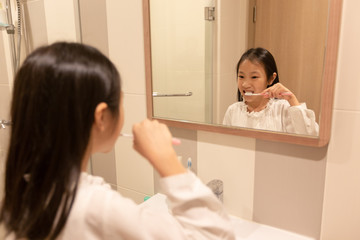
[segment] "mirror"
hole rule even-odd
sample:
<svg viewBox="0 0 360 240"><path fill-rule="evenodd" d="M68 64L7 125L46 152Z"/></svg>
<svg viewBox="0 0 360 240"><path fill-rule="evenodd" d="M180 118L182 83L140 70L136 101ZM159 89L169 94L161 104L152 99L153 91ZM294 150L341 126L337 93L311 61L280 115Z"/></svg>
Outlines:
<svg viewBox="0 0 360 240"><path fill-rule="evenodd" d="M332 108L342 0L301 1L267 0L197 1L166 1L166 5L160 0L143 0L147 99L148 117L157 119L174 127L208 131L311 146L323 146L328 143L330 135ZM228 106L236 101L237 85L236 65L242 53L249 48L259 46L268 49L273 55L278 66L280 82L292 91L301 102L306 102L308 108L314 111L316 120L319 125L318 135L314 136L261 129L233 127L221 124Z"/></svg>

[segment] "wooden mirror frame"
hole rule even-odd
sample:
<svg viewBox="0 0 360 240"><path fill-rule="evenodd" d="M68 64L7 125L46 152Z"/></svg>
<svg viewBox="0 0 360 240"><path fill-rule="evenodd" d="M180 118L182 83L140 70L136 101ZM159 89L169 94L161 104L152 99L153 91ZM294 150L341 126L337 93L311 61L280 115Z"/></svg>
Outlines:
<svg viewBox="0 0 360 240"><path fill-rule="evenodd" d="M330 0L326 46L321 94L321 103L319 123L320 128L318 137L314 137L277 132L246 128L240 128L209 124L205 123L197 123L184 120L175 120L153 117L152 75L151 52L150 23L150 15L149 0L143 0L144 41L145 57L146 96L147 116L150 119L155 119L169 126L194 130L207 131L225 134L229 134L265 140L283 142L308 146L319 147L327 145L330 139L334 93L336 75L337 59L339 40L342 5L342 0Z"/></svg>

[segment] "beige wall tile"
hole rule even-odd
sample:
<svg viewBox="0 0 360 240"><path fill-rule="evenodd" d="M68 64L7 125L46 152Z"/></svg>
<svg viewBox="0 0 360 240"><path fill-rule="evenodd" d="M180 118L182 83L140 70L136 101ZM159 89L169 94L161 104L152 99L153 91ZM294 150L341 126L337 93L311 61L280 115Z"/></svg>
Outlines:
<svg viewBox="0 0 360 240"><path fill-rule="evenodd" d="M113 150L108 153L97 153L91 156L91 168L92 172L91 173L96 176L100 176L103 177L106 182L113 185L116 185L117 183L116 170L115 172L116 167L115 158L115 153Z"/></svg>
<svg viewBox="0 0 360 240"><path fill-rule="evenodd" d="M125 119L124 122L123 132L127 133L131 133L133 124L141 121L145 119L146 117L146 100L144 95L140 95L128 94L125 93L123 98L124 104Z"/></svg>
<svg viewBox="0 0 360 240"><path fill-rule="evenodd" d="M108 0L107 3L107 15L109 47L109 54L110 58L115 64L117 66L123 81L123 91L127 93L145 94L145 78L144 55L143 19L142 16L142 1L138 0L128 1Z"/></svg>
<svg viewBox="0 0 360 240"><path fill-rule="evenodd" d="M12 67L12 63L13 61L11 56L10 43L8 35L5 31L0 31L0 65L1 63L0 70L0 84L10 84L11 89L12 87L13 81L13 77L14 73Z"/></svg>
<svg viewBox="0 0 360 240"><path fill-rule="evenodd" d="M3 199L4 193L5 175L5 168L6 156L7 152L3 147L1 141L3 141L3 139L0 139L0 199ZM1 133L0 131L0 138L3 138L4 132L3 130ZM0 235L1 237L1 233Z"/></svg>
<svg viewBox="0 0 360 240"><path fill-rule="evenodd" d="M254 196L254 221L287 230L318 239L320 235L320 230L325 176L326 156L327 148L315 148L289 144L257 140L256 147L255 173Z"/></svg>
<svg viewBox="0 0 360 240"><path fill-rule="evenodd" d="M24 15L26 23L26 27L28 40L29 41L25 44L32 48L30 50L34 49L37 47L44 45L48 43L48 35L46 23L46 18L45 14L44 1L39 0L37 1L29 1L24 3L24 10L25 14Z"/></svg>
<svg viewBox="0 0 360 240"><path fill-rule="evenodd" d="M354 240L360 239L360 230L359 226L360 220L360 149L360 111L356 112L337 110L334 112L332 137L329 144L325 191L323 213L322 236L321 240L335 240L339 239Z"/></svg>
<svg viewBox="0 0 360 240"><path fill-rule="evenodd" d="M8 128L6 129L0 129L0 199L2 199L4 194L5 174L5 169L6 157L8 152L7 148L8 149L10 134L10 129Z"/></svg>
<svg viewBox="0 0 360 240"><path fill-rule="evenodd" d="M81 29L81 38L83 43L89 44L99 49L105 55L109 56L108 43L107 13L106 5L106 1L100 0L79 0L80 7Z"/></svg>
<svg viewBox="0 0 360 240"><path fill-rule="evenodd" d="M8 84L1 84L0 87L0 119L9 120L10 116L10 109L11 95L10 91L9 86Z"/></svg>
<svg viewBox="0 0 360 240"><path fill-rule="evenodd" d="M4 228L3 224L0 224L0 237L1 239L5 239L6 233L5 226Z"/></svg>
<svg viewBox="0 0 360 240"><path fill-rule="evenodd" d="M73 0L64 0L60 1L50 0L43 0L45 12L47 33L48 35L48 42L52 43L56 41L77 41L77 30L75 20L76 22L75 15L75 5Z"/></svg>
<svg viewBox="0 0 360 240"><path fill-rule="evenodd" d="M132 147L133 144L131 139L125 138L119 138L115 145L116 167L117 183L118 187L126 188L138 192L145 194L150 195L154 194L153 169L149 162L136 152Z"/></svg>
<svg viewBox="0 0 360 240"><path fill-rule="evenodd" d="M255 149L255 140L236 136L227 135L198 131L198 175L205 184L214 179L218 179L222 180L224 185L223 200L225 207L230 214L246 219L251 220L253 212L253 197Z"/></svg>
<svg viewBox="0 0 360 240"><path fill-rule="evenodd" d="M5 55L4 42L3 36L7 36L6 35L0 33L0 84L9 84L8 79L8 72L6 59ZM8 70L11 71L11 69Z"/></svg>
<svg viewBox="0 0 360 240"><path fill-rule="evenodd" d="M341 31L338 58L337 75L335 91L335 100L334 105L335 109L360 111L360 98L355 95L360 89L360 71L358 71L358 58L360 54L360 28L358 23L360 18L358 13L360 9L360 1L343 1L343 10L341 24Z"/></svg>
<svg viewBox="0 0 360 240"><path fill-rule="evenodd" d="M9 142L10 131L10 127L6 127L6 129L2 129L0 125L0 198L1 200L3 196L4 184L5 170L5 166L7 150ZM0 84L0 120L10 120L10 104L11 98L10 94L9 85L5 84ZM0 235L1 237L1 232Z"/></svg>

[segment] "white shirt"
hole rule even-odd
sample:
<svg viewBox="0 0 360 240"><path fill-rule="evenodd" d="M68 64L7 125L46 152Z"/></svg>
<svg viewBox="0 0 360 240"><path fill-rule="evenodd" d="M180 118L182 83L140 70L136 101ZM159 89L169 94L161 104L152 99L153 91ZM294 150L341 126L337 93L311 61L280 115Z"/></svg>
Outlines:
<svg viewBox="0 0 360 240"><path fill-rule="evenodd" d="M109 185L100 177L95 177L82 172L75 201L66 224L58 239L84 239L88 240L103 239L139 239L143 240L150 239L172 239L235 239L234 234L229 217L225 212L222 204L206 186L192 173L188 173L162 178L160 181L164 194L167 195L169 206L172 214L154 211L148 208L140 208L131 200L122 196L117 192L111 189Z"/></svg>
<svg viewBox="0 0 360 240"><path fill-rule="evenodd" d="M307 109L305 102L297 106L291 106L285 99L270 99L266 107L262 110L258 112L248 112L246 102L237 102L229 106L226 112L222 123L225 125L266 130L300 134L318 136L319 132L319 127L315 119L315 114L313 110Z"/></svg>

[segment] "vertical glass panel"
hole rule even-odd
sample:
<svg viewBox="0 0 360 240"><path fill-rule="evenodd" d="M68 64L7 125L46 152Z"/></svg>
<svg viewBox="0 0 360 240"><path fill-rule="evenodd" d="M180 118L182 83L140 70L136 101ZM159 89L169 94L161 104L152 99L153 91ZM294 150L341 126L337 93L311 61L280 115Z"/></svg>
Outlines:
<svg viewBox="0 0 360 240"><path fill-rule="evenodd" d="M200 1L184 0L180 1L170 0L166 1L156 0L150 0L151 47L152 51L152 69L154 112L154 116L159 118L182 119L188 121L204 122L211 119L211 111L212 105L211 101L212 57L212 21L205 21L205 12L206 1Z"/></svg>

